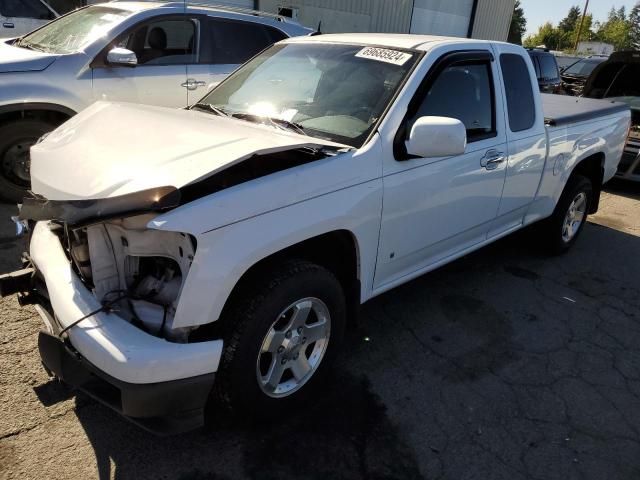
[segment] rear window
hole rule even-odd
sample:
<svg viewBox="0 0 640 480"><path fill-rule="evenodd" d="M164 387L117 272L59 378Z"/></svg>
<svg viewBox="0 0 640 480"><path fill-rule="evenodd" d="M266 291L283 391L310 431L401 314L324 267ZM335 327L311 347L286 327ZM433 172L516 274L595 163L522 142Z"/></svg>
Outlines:
<svg viewBox="0 0 640 480"><path fill-rule="evenodd" d="M551 80L559 78L557 65L554 57L550 54L546 55L540 55L538 58L540 66L540 77L545 80Z"/></svg>
<svg viewBox="0 0 640 480"><path fill-rule="evenodd" d="M507 104L510 128L512 132L517 132L529 129L534 126L535 120L535 105L531 81L528 68L524 60L520 55L514 54L502 54L500 57L500 62L503 75Z"/></svg>

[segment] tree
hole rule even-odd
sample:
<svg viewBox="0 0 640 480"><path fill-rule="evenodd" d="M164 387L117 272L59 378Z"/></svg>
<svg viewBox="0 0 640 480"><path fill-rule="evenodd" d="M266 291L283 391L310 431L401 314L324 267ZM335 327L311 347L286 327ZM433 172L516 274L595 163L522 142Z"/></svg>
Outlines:
<svg viewBox="0 0 640 480"><path fill-rule="evenodd" d="M577 6L572 6L569 11L567 15L558 25L558 29L565 33L572 32L576 29L579 23L581 12L580 8Z"/></svg>
<svg viewBox="0 0 640 480"><path fill-rule="evenodd" d="M635 49L640 49L640 1L632 8L628 18L629 26L629 38L630 46Z"/></svg>
<svg viewBox="0 0 640 480"><path fill-rule="evenodd" d="M524 11L521 6L519 0L516 0L509 30L508 38L507 42L514 43L520 45L522 44L522 38L526 30L526 26L527 22L524 16Z"/></svg>
<svg viewBox="0 0 640 480"><path fill-rule="evenodd" d="M527 37L522 44L527 47L531 47L544 46L548 48L554 48L558 45L559 35L558 31L551 22L547 22L539 27L538 32L534 35Z"/></svg>
<svg viewBox="0 0 640 480"><path fill-rule="evenodd" d="M628 49L632 47L631 34L631 23L626 16L626 12L624 8L616 10L613 6L609 13L607 21L597 25L596 36L597 40L614 45L616 50Z"/></svg>

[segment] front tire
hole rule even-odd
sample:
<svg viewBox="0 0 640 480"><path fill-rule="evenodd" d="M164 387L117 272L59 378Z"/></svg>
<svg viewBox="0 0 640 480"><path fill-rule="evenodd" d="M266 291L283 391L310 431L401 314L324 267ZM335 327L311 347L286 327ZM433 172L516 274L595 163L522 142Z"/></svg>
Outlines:
<svg viewBox="0 0 640 480"><path fill-rule="evenodd" d="M577 240L585 225L593 199L593 186L589 179L581 175L576 174L570 178L560 198L552 216L543 223L542 233L548 252L555 255L564 253L570 249Z"/></svg>
<svg viewBox="0 0 640 480"><path fill-rule="evenodd" d="M233 410L267 419L292 411L306 404L321 393L327 371L337 355L344 333L346 318L346 304L344 292L338 279L324 267L302 260L292 260L273 270L267 270L243 287L221 319L225 332L225 347L214 389L217 399Z"/></svg>
<svg viewBox="0 0 640 480"><path fill-rule="evenodd" d="M20 203L30 187L30 149L42 135L53 130L55 126L39 120L20 120L0 126L0 197L11 202Z"/></svg>

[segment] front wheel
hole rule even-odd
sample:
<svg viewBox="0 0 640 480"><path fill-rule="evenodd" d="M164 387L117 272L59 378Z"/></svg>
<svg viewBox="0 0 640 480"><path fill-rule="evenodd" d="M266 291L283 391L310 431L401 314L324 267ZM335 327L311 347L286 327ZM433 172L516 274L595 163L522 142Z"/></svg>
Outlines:
<svg viewBox="0 0 640 480"><path fill-rule="evenodd" d="M233 409L267 418L297 409L320 394L327 370L337 354L344 333L346 305L345 297L340 283L332 273L323 267L306 261L297 260L287 262L279 268L263 271L257 280L245 286L221 320L227 332L225 336L225 348L219 371L215 389L218 398Z"/></svg>
<svg viewBox="0 0 640 480"><path fill-rule="evenodd" d="M591 181L586 177L576 174L570 178L551 217L544 221L542 232L548 250L553 254L560 254L565 252L575 243L585 224L593 199L593 189Z"/></svg>
<svg viewBox="0 0 640 480"><path fill-rule="evenodd" d="M30 147L34 145L41 136L55 128L55 126L39 120L20 120L0 126L0 195L3 199L20 204L30 187Z"/></svg>

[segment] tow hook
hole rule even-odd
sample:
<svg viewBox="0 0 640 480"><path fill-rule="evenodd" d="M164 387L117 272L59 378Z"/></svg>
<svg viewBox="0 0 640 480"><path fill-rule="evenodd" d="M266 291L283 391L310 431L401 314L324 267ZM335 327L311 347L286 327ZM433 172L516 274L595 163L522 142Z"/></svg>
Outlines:
<svg viewBox="0 0 640 480"><path fill-rule="evenodd" d="M12 216L11 219L14 222L16 231L16 237L21 238L29 233L29 226L27 220L21 219L17 216Z"/></svg>

